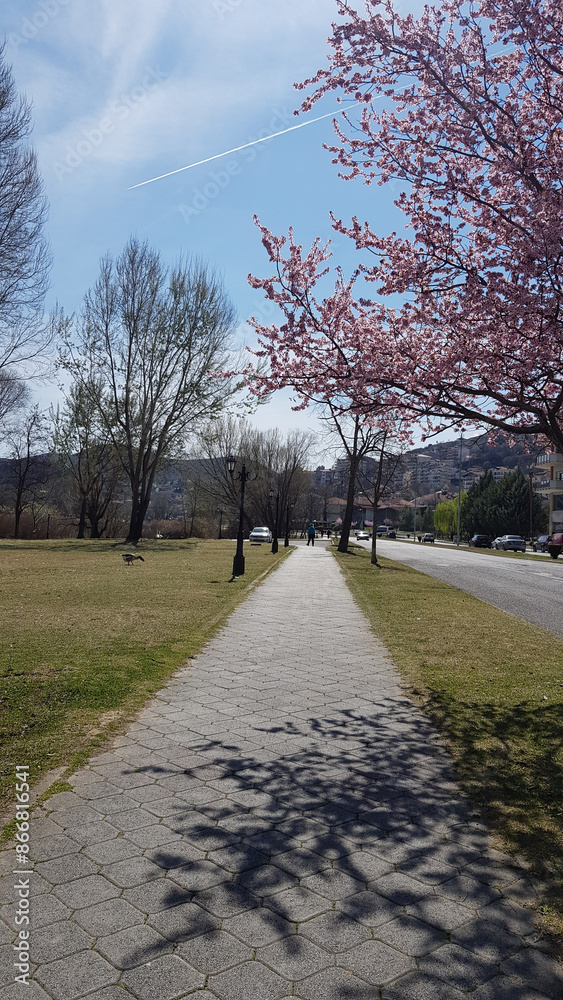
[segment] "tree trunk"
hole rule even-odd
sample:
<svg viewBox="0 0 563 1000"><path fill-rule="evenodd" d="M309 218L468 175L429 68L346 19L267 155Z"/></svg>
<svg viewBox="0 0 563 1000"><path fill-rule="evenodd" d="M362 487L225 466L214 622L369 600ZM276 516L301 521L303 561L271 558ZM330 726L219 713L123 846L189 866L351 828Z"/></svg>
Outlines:
<svg viewBox="0 0 563 1000"><path fill-rule="evenodd" d="M148 490L145 499L139 498L132 506L130 522L126 544L136 545L142 536L144 522L150 499L150 490ZM152 481L150 485L152 488Z"/></svg>
<svg viewBox="0 0 563 1000"><path fill-rule="evenodd" d="M376 523L377 517L377 500L376 500L373 507L372 522L372 530L371 553L371 564L378 565L376 543L377 545L377 527Z"/></svg>
<svg viewBox="0 0 563 1000"><path fill-rule="evenodd" d="M126 540L126 544L137 545L142 535L144 520L144 515L138 507L135 511L132 511L128 533Z"/></svg>
<svg viewBox="0 0 563 1000"><path fill-rule="evenodd" d="M346 507L342 525L338 551L343 553L347 552L352 521L353 516L356 476L358 465L358 458L355 456L350 459L350 468Z"/></svg>
<svg viewBox="0 0 563 1000"><path fill-rule="evenodd" d="M97 518L91 519L91 524L90 539L98 539L102 537L102 534L99 527L99 523Z"/></svg>
<svg viewBox="0 0 563 1000"><path fill-rule="evenodd" d="M86 519L86 496L83 496L81 502L77 539L84 539L85 535Z"/></svg>

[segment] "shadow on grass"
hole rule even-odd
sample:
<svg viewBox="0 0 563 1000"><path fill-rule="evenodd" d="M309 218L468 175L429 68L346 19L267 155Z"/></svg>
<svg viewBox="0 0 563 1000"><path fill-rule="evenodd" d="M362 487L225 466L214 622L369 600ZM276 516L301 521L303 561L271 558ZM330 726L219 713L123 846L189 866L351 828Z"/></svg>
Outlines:
<svg viewBox="0 0 563 1000"><path fill-rule="evenodd" d="M157 888L158 903L147 921L165 939L138 949L125 960L134 965L170 951L172 946L200 971L211 972L230 931L249 948L261 948L278 940L297 981L310 960L311 942L336 953L371 937L372 929L409 914L427 923L429 951L448 940L435 907L439 902L460 905L468 924L480 917L503 924L502 894L523 877L520 868L487 858L488 838L469 805L457 792L454 773L431 724L404 699L388 698L367 715L358 710L339 710L324 718L293 719L285 723L253 728L256 752L244 752L245 740L186 738L172 750L179 763L148 764L127 772L151 776L169 792L162 802L154 798L148 806L162 826L182 838L145 851ZM180 750L194 762L182 767ZM508 949L513 946L506 926Z"/></svg>
<svg viewBox="0 0 563 1000"><path fill-rule="evenodd" d="M459 774L472 796L493 826L509 839L515 849L525 855L542 876L563 877L563 718L560 705L547 706L525 703L507 707L496 704L462 702L443 692L430 694L426 707L432 719L453 743ZM559 903L563 913L563 897Z"/></svg>

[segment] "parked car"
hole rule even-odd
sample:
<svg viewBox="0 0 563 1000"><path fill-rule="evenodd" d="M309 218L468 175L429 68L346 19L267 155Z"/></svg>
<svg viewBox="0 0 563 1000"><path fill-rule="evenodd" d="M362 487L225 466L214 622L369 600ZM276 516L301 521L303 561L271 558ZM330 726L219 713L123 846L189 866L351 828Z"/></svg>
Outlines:
<svg viewBox="0 0 563 1000"><path fill-rule="evenodd" d="M422 542L427 542L434 543L435 539L434 534L429 532L426 532L422 537Z"/></svg>
<svg viewBox="0 0 563 1000"><path fill-rule="evenodd" d="M506 534L499 539L499 544L497 547L504 551L515 551L526 552L526 542L521 536Z"/></svg>
<svg viewBox="0 0 563 1000"><path fill-rule="evenodd" d="M394 529L390 529L387 533L387 538L390 539L396 539L396 532Z"/></svg>
<svg viewBox="0 0 563 1000"><path fill-rule="evenodd" d="M552 558L556 559L562 550L563 548L563 533L558 532L549 537L547 545L547 550Z"/></svg>
<svg viewBox="0 0 563 1000"><path fill-rule="evenodd" d="M487 548L491 547L491 541L490 536L482 534L475 534L469 541L469 547L483 547Z"/></svg>
<svg viewBox="0 0 563 1000"><path fill-rule="evenodd" d="M355 536L357 540L369 540L370 536L368 532L364 531L358 531Z"/></svg>
<svg viewBox="0 0 563 1000"><path fill-rule="evenodd" d="M269 528L265 527L254 527L250 533L249 538L250 541L259 543L263 542L268 543L272 543L272 534Z"/></svg>
<svg viewBox="0 0 563 1000"><path fill-rule="evenodd" d="M491 543L491 548L497 550L501 548L502 538L500 535L499 537L495 538Z"/></svg>
<svg viewBox="0 0 563 1000"><path fill-rule="evenodd" d="M548 549L548 544L550 537L549 535L541 535L534 541L532 547L534 552L546 552Z"/></svg>
<svg viewBox="0 0 563 1000"><path fill-rule="evenodd" d="M377 538L378 537L386 536L388 533L388 529L386 525L378 525L376 529Z"/></svg>

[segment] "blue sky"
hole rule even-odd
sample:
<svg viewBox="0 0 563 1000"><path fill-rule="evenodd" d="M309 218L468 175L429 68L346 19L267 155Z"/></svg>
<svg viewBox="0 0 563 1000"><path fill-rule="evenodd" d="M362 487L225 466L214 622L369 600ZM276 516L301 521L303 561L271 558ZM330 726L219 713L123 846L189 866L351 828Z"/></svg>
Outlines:
<svg viewBox="0 0 563 1000"><path fill-rule="evenodd" d="M16 84L33 103L33 138L50 206L48 232L54 259L48 305L58 302L69 313L79 308L84 293L97 277L99 258L106 252L120 253L131 232L148 241L170 264L183 254L197 254L219 269L239 315L238 341L253 343L245 321L252 313L272 323L275 314L246 282L249 271L262 276L271 270L252 220L255 212L274 233L285 233L292 224L301 243L334 237L335 260L348 272L360 261L351 241L332 233L329 212L348 220L355 214L387 232L399 225L391 189L342 181L322 144L333 140L330 118L221 159L130 191L129 186L336 109L336 99L324 99L308 117L292 117L301 97L292 86L325 63L330 25L337 15L334 0L164 0L97 0L4 0L3 30ZM314 427L316 419L308 412L292 413L288 394L279 394L253 418L263 427ZM54 384L39 391L42 406L58 398ZM420 6L413 0L399 5L402 12Z"/></svg>

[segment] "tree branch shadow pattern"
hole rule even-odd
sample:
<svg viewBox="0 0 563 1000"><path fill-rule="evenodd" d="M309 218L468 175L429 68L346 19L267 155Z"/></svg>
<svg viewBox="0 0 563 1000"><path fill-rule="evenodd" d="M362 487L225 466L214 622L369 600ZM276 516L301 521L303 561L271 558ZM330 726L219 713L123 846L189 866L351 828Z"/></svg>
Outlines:
<svg viewBox="0 0 563 1000"><path fill-rule="evenodd" d="M157 914L149 914L148 921L164 937L160 943L133 951L127 964L133 966L175 949L198 968L213 972L213 964L202 964L201 947L208 952L225 947L226 931L249 948L249 958L260 959L266 948L276 941L294 975L295 996L310 997L303 980L318 971L317 953L331 953L324 965L341 966L354 974L332 995L344 998L403 997L384 984L393 979L393 987L413 973L443 983L444 969L440 964L440 948L451 948L456 934L463 938L467 963L475 966L466 981L478 984L501 974L500 962L522 950L523 940L516 928L522 891L529 890L522 871L505 858L489 856L489 835L458 788L454 770L431 723L402 698L386 698L368 714L359 708L341 709L323 718L294 715L281 725L256 726L256 750L242 754L239 741L194 738L185 749L208 763L185 769L165 762L138 768L174 790L175 808L163 810L163 822L182 839L144 853L162 872L165 880ZM353 956L365 941L377 939L386 950L386 970L366 969ZM486 962L471 948L486 920L490 938L497 936L497 950ZM418 949L401 951L399 931L409 927L417 932ZM527 911L520 933L531 933L533 923Z"/></svg>

